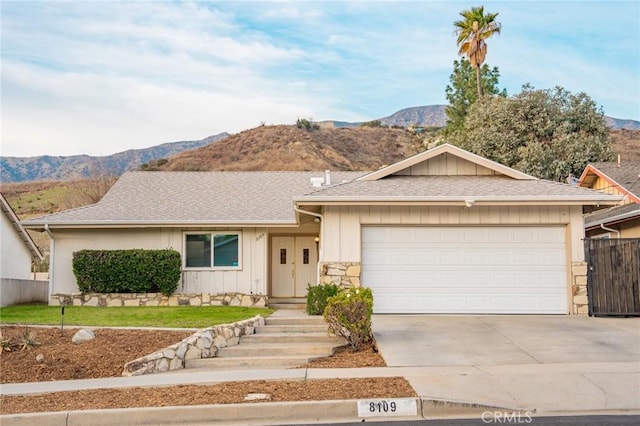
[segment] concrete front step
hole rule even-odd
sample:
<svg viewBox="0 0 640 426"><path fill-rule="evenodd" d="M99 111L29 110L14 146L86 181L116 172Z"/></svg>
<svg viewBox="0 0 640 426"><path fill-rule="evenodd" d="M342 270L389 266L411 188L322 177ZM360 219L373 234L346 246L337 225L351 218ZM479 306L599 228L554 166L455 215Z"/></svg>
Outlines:
<svg viewBox="0 0 640 426"><path fill-rule="evenodd" d="M263 343L247 343L243 341L240 345L228 347L219 350L217 356L221 358L240 357L268 357L291 356L300 356L311 357L315 356L322 357L332 355L334 349L337 345L329 342L308 344L290 343L265 344Z"/></svg>
<svg viewBox="0 0 640 426"><path fill-rule="evenodd" d="M259 326L255 327L255 334L276 333L306 333L327 332L328 328L327 324L301 324L299 325L271 325Z"/></svg>
<svg viewBox="0 0 640 426"><path fill-rule="evenodd" d="M245 369L278 368L290 368L300 366L317 357L293 356L279 356L277 357L246 357L224 358L219 357L202 359L193 359L186 361L185 368L192 369Z"/></svg>
<svg viewBox="0 0 640 426"><path fill-rule="evenodd" d="M243 336L241 339L241 345L247 343L261 343L265 344L280 343L317 343L330 342L337 345L341 345L345 344L344 339L339 338L328 334L326 330L325 332L307 333L263 333Z"/></svg>
<svg viewBox="0 0 640 426"><path fill-rule="evenodd" d="M271 301L268 305L269 308L284 310L295 310L304 311L306 308L306 304L288 303L271 303Z"/></svg>
<svg viewBox="0 0 640 426"><path fill-rule="evenodd" d="M322 316L293 316L291 317L269 317L265 318L265 323L267 326L274 325L289 325L293 326L300 325L324 325L326 328L326 322Z"/></svg>

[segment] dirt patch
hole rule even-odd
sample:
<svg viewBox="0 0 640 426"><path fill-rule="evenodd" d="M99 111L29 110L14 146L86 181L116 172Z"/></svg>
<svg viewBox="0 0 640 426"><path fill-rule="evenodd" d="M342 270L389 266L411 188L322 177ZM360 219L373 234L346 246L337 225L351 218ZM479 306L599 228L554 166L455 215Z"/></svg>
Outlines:
<svg viewBox="0 0 640 426"><path fill-rule="evenodd" d="M290 381L252 381L225 383L213 385L188 385L168 387L107 389L53 393L29 396L2 396L0 414L26 413L35 411L42 412L119 408L177 406L244 403L248 394L267 394L269 398L257 400L252 402L263 402L350 399L386 398L393 397L416 397L415 392L404 378L372 378Z"/></svg>
<svg viewBox="0 0 640 426"><path fill-rule="evenodd" d="M252 381L225 383L210 385L186 385L169 387L104 389L53 393L19 396L0 396L0 414L110 408L151 407L210 404L246 403L245 398L250 393L262 393L270 395L268 399L255 402L408 397L415 397L415 392L404 378L389 378L339 379L299 381ZM175 343L193 333L188 331L166 331L95 329L96 340L78 345L71 343L71 338L77 329L66 328L64 336L60 336L60 328L29 328L29 332L40 345L28 349L1 353L0 358L0 383L10 383L112 377L120 377L125 363ZM367 344L357 353L346 347L338 349L334 356L315 360L301 367L308 368L339 368L384 367L385 363L372 344ZM25 333L25 327L5 326L0 328L5 338L14 337L14 342ZM43 358L42 362L37 362L36 357L41 354Z"/></svg>

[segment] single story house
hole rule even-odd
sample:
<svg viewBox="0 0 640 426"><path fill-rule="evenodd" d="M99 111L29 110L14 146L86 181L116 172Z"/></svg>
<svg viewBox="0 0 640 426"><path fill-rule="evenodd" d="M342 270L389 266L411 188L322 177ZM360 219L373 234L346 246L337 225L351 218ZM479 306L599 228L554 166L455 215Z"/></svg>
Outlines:
<svg viewBox="0 0 640 426"><path fill-rule="evenodd" d="M305 297L307 285L330 281L344 286L363 285L373 289L375 313L488 313L567 314L583 312L573 299L578 285L586 284L582 207L616 205L621 197L597 191L538 179L448 144L444 144L374 172L126 172L99 203L23 222L28 228L49 232L52 238L50 275L52 294L78 292L71 266L72 253L81 249L174 248L183 255L183 275L177 291L184 294L229 294L266 295L269 299Z"/></svg>
<svg viewBox="0 0 640 426"><path fill-rule="evenodd" d="M6 279L31 280L32 266L33 262L39 261L43 261L43 256L31 237L22 226L15 212L9 204L4 195L0 193L1 224L0 233L1 237L0 250L0 278Z"/></svg>
<svg viewBox="0 0 640 426"><path fill-rule="evenodd" d="M611 194L623 197L622 205L595 211L585 216L585 232L587 237L594 238L640 238L640 161L622 161L616 162L600 162L588 164L581 176L578 183L580 187L595 189Z"/></svg>

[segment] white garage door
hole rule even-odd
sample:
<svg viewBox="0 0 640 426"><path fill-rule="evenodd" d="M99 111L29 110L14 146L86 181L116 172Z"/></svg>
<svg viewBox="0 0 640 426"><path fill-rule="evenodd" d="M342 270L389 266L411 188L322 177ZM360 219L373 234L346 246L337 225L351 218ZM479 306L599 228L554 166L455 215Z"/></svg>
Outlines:
<svg viewBox="0 0 640 426"><path fill-rule="evenodd" d="M523 313L567 314L567 303L565 233L562 227L362 227L362 284L372 288L374 295L374 313Z"/></svg>

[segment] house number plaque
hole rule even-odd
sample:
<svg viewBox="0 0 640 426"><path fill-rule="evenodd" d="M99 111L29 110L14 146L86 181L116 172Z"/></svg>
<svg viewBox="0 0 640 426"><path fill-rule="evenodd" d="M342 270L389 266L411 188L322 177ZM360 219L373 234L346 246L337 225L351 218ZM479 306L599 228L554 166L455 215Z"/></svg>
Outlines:
<svg viewBox="0 0 640 426"><path fill-rule="evenodd" d="M398 416L413 416L417 415L417 404L416 399L386 399L364 400L358 400L358 417L364 417Z"/></svg>

